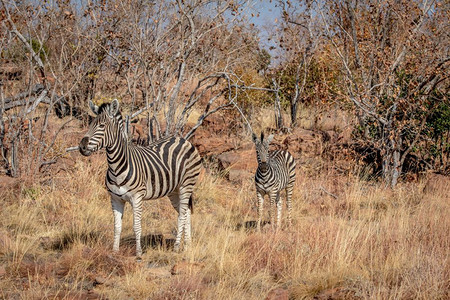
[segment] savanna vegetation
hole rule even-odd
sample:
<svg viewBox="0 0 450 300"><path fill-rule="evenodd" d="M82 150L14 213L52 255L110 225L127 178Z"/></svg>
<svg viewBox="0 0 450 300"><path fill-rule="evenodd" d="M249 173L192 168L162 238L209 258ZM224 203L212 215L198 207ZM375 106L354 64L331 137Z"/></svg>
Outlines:
<svg viewBox="0 0 450 300"><path fill-rule="evenodd" d="M0 298L12 299L450 299L449 155L450 151L449 50L449 2L436 0L336 1L272 1L270 17L263 23L258 18L269 15L266 1L0 1L0 204ZM99 104L119 98L131 143L146 144L171 134L189 138L200 151L204 167L194 193L193 245L183 253L172 252L176 215L167 198L145 202L142 221L144 253L140 262L135 260L132 215L126 206L120 252L112 254L113 218L104 181L107 166L103 152L85 159L76 148L89 123L88 100ZM256 232L256 197L253 176L257 161L250 133L263 131L275 133L273 147L291 150L297 162L297 176L293 199L293 224L275 231L269 223Z"/></svg>

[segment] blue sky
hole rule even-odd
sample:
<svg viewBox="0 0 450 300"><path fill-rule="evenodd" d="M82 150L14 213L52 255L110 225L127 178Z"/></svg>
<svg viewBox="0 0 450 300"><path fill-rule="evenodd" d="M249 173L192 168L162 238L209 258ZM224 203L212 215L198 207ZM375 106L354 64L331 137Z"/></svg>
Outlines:
<svg viewBox="0 0 450 300"><path fill-rule="evenodd" d="M272 46L274 47L278 46L273 42L272 38L269 42L270 31L272 30L279 20L281 15L281 9L279 6L278 1L260 0L254 0L253 3L253 9L254 17L250 16L250 20L260 29L260 37L261 39L260 44L264 49L268 50L271 55L274 56L276 55L275 51L268 49ZM259 15L255 14L259 11Z"/></svg>

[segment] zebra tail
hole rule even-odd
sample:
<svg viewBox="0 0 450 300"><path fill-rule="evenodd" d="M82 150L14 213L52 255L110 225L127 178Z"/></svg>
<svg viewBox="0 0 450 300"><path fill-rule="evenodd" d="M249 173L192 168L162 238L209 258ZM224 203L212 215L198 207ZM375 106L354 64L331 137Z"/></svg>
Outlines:
<svg viewBox="0 0 450 300"><path fill-rule="evenodd" d="M188 206L191 212L192 215L194 213L193 204L193 199L192 194L189 199Z"/></svg>

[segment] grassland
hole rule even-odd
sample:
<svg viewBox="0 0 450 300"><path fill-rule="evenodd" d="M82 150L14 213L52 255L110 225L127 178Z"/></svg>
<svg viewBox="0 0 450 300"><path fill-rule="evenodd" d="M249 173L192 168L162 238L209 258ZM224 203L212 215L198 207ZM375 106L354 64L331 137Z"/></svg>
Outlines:
<svg viewBox="0 0 450 300"><path fill-rule="evenodd" d="M297 177L293 198L293 225L276 231L268 224L258 233L254 226L257 218L255 189L252 176L243 179L241 184L234 184L224 178L214 163L206 163L195 190L192 248L178 254L171 250L177 215L167 198L145 202L142 221L144 254L140 263L134 259L135 246L130 205L125 208L120 253L112 253L113 219L108 194L103 186L106 167L104 154L100 153L87 158L71 152L38 176L24 176L5 185L0 190L0 299L380 299L450 299L450 221L449 180L429 182L425 180L400 183L395 190L386 189L377 182L367 180L363 170L343 174L333 167L335 163L316 158L320 163L305 162L298 164ZM73 123L55 143L55 154L62 153L65 148L76 143L85 129ZM330 118L334 128L345 126ZM269 220L268 205L266 200L265 220ZM55 120L54 133L59 128Z"/></svg>
<svg viewBox="0 0 450 300"><path fill-rule="evenodd" d="M286 299L448 299L450 295L450 224L448 195L438 189L424 193L424 182L402 183L393 191L352 176L310 175L300 167L293 200L293 226L276 232L268 224L258 233L253 227L257 215L252 178L245 179L241 185L233 185L208 168L203 171L195 193L195 213L193 217L193 245L189 250L179 253L171 252L170 245L176 222L176 213L166 199L145 202L143 219L144 253L142 262L135 262L131 207L126 207L120 254L112 254L112 215L108 197L103 184L105 171L104 156L96 155L89 159L78 159L71 168L54 176L45 183L31 183L1 191L2 207L0 211L0 298L17 299L263 299L277 296ZM335 196L329 196L326 192L334 186L340 187Z"/></svg>

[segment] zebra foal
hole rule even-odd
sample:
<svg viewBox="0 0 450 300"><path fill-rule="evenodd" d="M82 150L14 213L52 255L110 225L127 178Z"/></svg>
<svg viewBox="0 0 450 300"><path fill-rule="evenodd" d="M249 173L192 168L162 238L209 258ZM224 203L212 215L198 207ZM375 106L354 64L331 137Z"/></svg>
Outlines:
<svg viewBox="0 0 450 300"><path fill-rule="evenodd" d="M167 138L156 142L146 147L135 145L128 141L122 117L119 111L119 102L115 99L110 103L97 106L90 101L89 106L96 116L91 122L88 131L81 141L79 147L81 154L88 156L102 148L106 148L108 167L106 178L106 187L110 194L114 220L114 237L113 250L118 252L122 227L122 218L126 201L131 204L133 212L133 228L136 240L136 256L140 258L142 254L141 241L141 218L143 201L168 196L172 205L178 212L177 234L174 246L175 251L179 250L183 232L186 245L191 243L191 228L192 192L200 171L201 165L200 157L194 146L189 142L181 138Z"/></svg>
<svg viewBox="0 0 450 300"><path fill-rule="evenodd" d="M291 223L291 212L292 206L291 201L296 174L295 171L296 165L293 156L287 151L281 150L269 151L269 145L273 138L273 135L269 135L265 140L263 131L259 140L253 132L252 135L253 142L255 142L258 165L255 176L255 182L258 201L258 216L257 229L260 230L262 215L263 211L264 195L269 195L270 200L271 224L273 224L274 218L273 206L276 202L277 214L277 228L280 228L281 222L282 201L280 198L280 193L284 188L286 192L286 201L289 226Z"/></svg>

